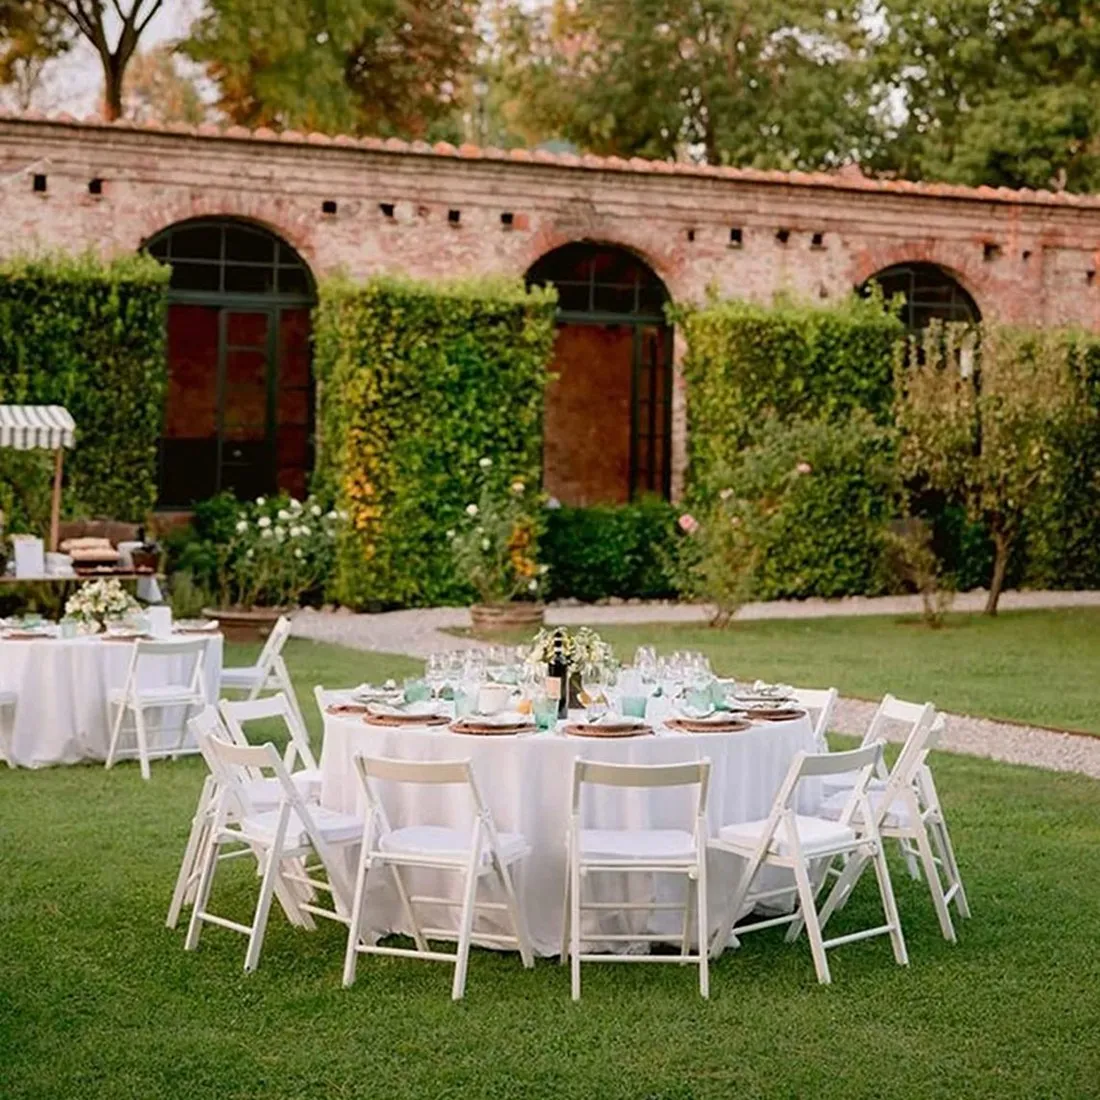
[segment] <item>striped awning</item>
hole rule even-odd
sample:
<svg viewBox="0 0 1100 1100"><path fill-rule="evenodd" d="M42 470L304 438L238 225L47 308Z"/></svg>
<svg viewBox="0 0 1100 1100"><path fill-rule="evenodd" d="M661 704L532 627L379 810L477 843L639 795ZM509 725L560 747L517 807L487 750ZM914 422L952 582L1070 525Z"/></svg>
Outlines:
<svg viewBox="0 0 1100 1100"><path fill-rule="evenodd" d="M71 415L63 406L0 405L0 448L12 448L21 450L38 449L54 450L74 445L75 424Z"/></svg>

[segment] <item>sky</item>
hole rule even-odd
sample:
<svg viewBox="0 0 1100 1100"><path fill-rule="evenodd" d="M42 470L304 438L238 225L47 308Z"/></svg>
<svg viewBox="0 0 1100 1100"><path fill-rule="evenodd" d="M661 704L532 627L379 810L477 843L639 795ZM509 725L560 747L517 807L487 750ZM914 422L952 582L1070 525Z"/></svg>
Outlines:
<svg viewBox="0 0 1100 1100"><path fill-rule="evenodd" d="M35 104L38 109L51 112L66 112L79 116L97 113L102 94L102 72L98 58L92 48L82 41L68 55L49 64L44 73L43 85ZM166 0L143 35L140 48L144 50L165 41L182 37L201 6L201 0ZM112 27L112 39L117 30Z"/></svg>

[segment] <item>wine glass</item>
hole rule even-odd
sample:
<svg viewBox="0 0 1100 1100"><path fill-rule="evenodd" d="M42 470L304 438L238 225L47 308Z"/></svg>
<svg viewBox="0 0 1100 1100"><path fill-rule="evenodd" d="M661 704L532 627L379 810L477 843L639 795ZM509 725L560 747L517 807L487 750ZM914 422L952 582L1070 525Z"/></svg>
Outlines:
<svg viewBox="0 0 1100 1100"><path fill-rule="evenodd" d="M448 656L444 653L430 653L425 662L425 679L431 691L433 697L438 698L441 690L448 680L449 661Z"/></svg>
<svg viewBox="0 0 1100 1100"><path fill-rule="evenodd" d="M581 689L585 697L586 720L592 722L608 711L607 691L609 678L609 669L605 664L597 662L586 662L580 666Z"/></svg>

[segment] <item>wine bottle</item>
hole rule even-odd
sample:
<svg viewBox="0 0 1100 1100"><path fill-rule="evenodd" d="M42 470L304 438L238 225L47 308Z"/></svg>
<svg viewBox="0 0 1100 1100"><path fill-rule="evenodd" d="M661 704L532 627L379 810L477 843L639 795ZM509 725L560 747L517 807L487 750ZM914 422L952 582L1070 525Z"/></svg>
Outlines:
<svg viewBox="0 0 1100 1100"><path fill-rule="evenodd" d="M558 694L558 715L559 719L567 718L568 708L568 693L569 671L564 652L564 640L560 629L554 633L548 667L548 676L547 687L548 693L552 692L552 685L556 683L556 687Z"/></svg>

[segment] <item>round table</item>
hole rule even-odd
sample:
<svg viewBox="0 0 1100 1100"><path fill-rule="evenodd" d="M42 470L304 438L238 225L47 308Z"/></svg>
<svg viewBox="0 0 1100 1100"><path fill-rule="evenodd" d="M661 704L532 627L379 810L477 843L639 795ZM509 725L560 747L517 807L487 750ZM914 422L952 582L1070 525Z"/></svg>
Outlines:
<svg viewBox="0 0 1100 1100"><path fill-rule="evenodd" d="M683 734L659 727L653 735L621 739L579 738L557 732L516 736L476 736L455 734L445 727L379 727L365 724L359 716L326 716L322 761L322 805L345 812L362 813L363 799L353 761L355 754L419 760L471 759L479 785L499 831L522 833L532 849L519 874L517 885L536 953L547 957L559 953L564 901L566 831L570 809L573 762L576 758L637 764L673 763L708 758L712 764L708 812L711 836L723 825L765 817L794 756L800 751L814 752L813 727L808 717L778 722L760 722L738 733ZM582 805L585 828L692 828L693 789L635 789L590 788ZM466 828L471 821L467 796L461 788L386 785L380 789L391 825L432 824ZM643 875L595 876L591 898L601 900L673 900L681 894L685 886ZM373 933L409 932L389 876L377 875L368 886L367 919ZM739 860L713 852L708 863L711 926L716 927L738 872ZM422 870L409 875L413 893L457 898L458 875ZM661 912L631 923L631 928L679 936L679 913ZM459 910L438 906L425 909L425 922L435 927L454 928ZM478 915L477 929L489 932L511 932L492 912ZM622 913L599 913L605 931L624 931ZM803 793L810 803L816 796L809 786Z"/></svg>
<svg viewBox="0 0 1100 1100"><path fill-rule="evenodd" d="M15 694L14 715L0 712L0 753L11 766L36 767L105 759L110 739L109 691L124 688L133 652L133 642L88 636L73 639L47 638L26 639L0 638L0 694L8 692ZM157 658L143 672L139 687L151 688L181 681L189 673L194 658ZM211 633L205 657L205 694L209 702L217 702L222 664L223 639L219 633Z"/></svg>

